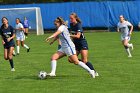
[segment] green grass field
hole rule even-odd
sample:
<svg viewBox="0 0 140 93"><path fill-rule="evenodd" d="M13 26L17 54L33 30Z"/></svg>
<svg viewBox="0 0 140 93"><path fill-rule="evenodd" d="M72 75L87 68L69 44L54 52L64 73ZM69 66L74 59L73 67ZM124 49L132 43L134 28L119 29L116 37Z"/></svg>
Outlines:
<svg viewBox="0 0 140 93"><path fill-rule="evenodd" d="M8 61L5 61L3 57L3 47L4 46L0 45L0 93L140 93L140 34L139 32L135 32L132 36L131 41L134 45L134 49L132 53L133 57L132 58L128 58L122 45L121 46L120 38L120 34L118 33L112 32L103 32L99 33L95 32L93 33L87 33L85 34L89 45L89 59L94 65L100 76L94 79L90 77L90 75L84 70L80 68L80 67L70 63L67 61L67 57L60 59L58 62L56 77L48 77L47 79L43 80L38 79L37 75L39 71L43 70L47 72L50 72L50 58L53 53L57 50L57 43L51 46L48 44L44 42L45 38L51 34L46 34L42 36L37 36L34 34L30 35L26 42L31 48L31 52L27 54L25 48L21 48L20 55L15 57L14 56L15 67L16 71L11 73L10 68Z"/></svg>

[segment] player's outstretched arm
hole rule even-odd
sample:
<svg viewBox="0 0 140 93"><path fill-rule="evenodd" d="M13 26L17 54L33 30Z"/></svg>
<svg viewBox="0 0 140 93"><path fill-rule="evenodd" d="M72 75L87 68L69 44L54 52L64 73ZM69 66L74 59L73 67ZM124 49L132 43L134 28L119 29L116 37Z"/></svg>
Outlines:
<svg viewBox="0 0 140 93"><path fill-rule="evenodd" d="M51 46L58 38L58 36L54 38L53 39L50 43Z"/></svg>
<svg viewBox="0 0 140 93"><path fill-rule="evenodd" d="M46 40L46 42L49 42L51 38L54 38L58 36L61 32L62 31L57 30L59 31L56 31L53 35L49 36Z"/></svg>

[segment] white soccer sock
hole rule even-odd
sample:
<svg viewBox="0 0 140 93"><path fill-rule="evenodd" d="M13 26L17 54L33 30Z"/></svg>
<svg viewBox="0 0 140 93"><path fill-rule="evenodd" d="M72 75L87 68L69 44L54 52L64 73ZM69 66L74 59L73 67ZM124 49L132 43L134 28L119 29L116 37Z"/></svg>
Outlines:
<svg viewBox="0 0 140 93"><path fill-rule="evenodd" d="M25 43L24 46L26 49L30 49L29 48Z"/></svg>
<svg viewBox="0 0 140 93"><path fill-rule="evenodd" d="M79 61L78 65L80 66L89 72L91 72L91 69L84 63L80 61Z"/></svg>
<svg viewBox="0 0 140 93"><path fill-rule="evenodd" d="M128 48L127 47L126 52L127 52L129 56L131 56L130 49Z"/></svg>
<svg viewBox="0 0 140 93"><path fill-rule="evenodd" d="M19 53L20 49L19 45L18 47L17 45L17 53Z"/></svg>
<svg viewBox="0 0 140 93"><path fill-rule="evenodd" d="M130 44L128 43L127 45L128 47L132 47L132 43Z"/></svg>
<svg viewBox="0 0 140 93"><path fill-rule="evenodd" d="M52 60L51 63L51 73L55 74L56 70L57 62L56 60Z"/></svg>

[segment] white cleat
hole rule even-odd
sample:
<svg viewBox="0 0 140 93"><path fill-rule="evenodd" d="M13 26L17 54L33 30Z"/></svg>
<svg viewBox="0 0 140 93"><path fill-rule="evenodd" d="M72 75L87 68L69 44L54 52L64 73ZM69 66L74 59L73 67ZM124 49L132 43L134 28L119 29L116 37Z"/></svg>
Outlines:
<svg viewBox="0 0 140 93"><path fill-rule="evenodd" d="M100 75L96 72L95 71L95 76L99 77L98 76Z"/></svg>
<svg viewBox="0 0 140 93"><path fill-rule="evenodd" d="M53 77L57 76L53 73L49 73L48 75L52 77Z"/></svg>
<svg viewBox="0 0 140 93"><path fill-rule="evenodd" d="M130 58L133 56L131 55L127 56Z"/></svg>
<svg viewBox="0 0 140 93"><path fill-rule="evenodd" d="M135 49L134 48L132 42L131 45L131 50Z"/></svg>
<svg viewBox="0 0 140 93"><path fill-rule="evenodd" d="M95 79L95 71L93 69L90 73L93 79L94 77Z"/></svg>
<svg viewBox="0 0 140 93"><path fill-rule="evenodd" d="M10 70L13 72L16 70L13 68Z"/></svg>

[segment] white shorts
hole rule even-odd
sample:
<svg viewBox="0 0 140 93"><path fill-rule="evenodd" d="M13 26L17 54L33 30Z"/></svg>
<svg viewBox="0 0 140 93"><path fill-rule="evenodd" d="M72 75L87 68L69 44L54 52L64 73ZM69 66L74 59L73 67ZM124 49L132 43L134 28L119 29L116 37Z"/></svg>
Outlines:
<svg viewBox="0 0 140 93"><path fill-rule="evenodd" d="M126 36L126 37L121 36L121 40L124 41L122 40L126 40L130 41L130 36Z"/></svg>
<svg viewBox="0 0 140 93"><path fill-rule="evenodd" d="M23 41L25 40L25 35L16 35L16 40Z"/></svg>
<svg viewBox="0 0 140 93"><path fill-rule="evenodd" d="M68 56L70 56L76 54L76 50L75 47L71 47L63 48L62 47L57 51L64 53Z"/></svg>

